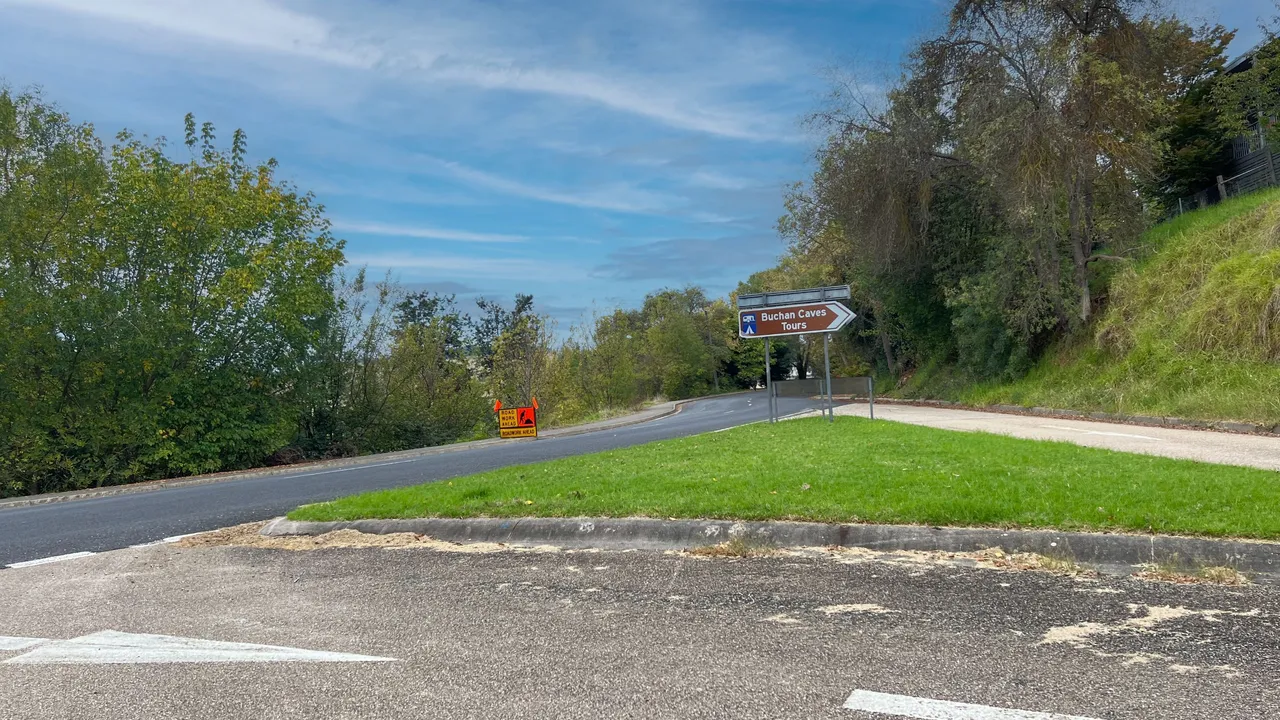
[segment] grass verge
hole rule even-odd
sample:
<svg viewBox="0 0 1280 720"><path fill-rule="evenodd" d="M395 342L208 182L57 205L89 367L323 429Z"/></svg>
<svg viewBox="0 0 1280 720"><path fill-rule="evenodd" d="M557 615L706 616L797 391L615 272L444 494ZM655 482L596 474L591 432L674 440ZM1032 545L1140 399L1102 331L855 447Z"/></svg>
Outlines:
<svg viewBox="0 0 1280 720"><path fill-rule="evenodd" d="M940 382L940 390L972 404L1011 404L1206 419L1232 419L1273 425L1280 422L1280 190L1272 189L1237 198L1159 225L1148 232L1143 242L1149 253L1144 259L1118 267L1108 289L1108 307L1098 322L1045 357L1027 376L1013 383L980 385L957 391Z"/></svg>
<svg viewBox="0 0 1280 720"><path fill-rule="evenodd" d="M762 520L768 519L1130 531L1272 539L1280 536L1280 473L1113 452L1067 444L950 431L856 418L839 418L833 427L818 419L751 425L728 431L479 474L450 481L358 495L294 510L290 519L318 521L413 517L628 516Z"/></svg>

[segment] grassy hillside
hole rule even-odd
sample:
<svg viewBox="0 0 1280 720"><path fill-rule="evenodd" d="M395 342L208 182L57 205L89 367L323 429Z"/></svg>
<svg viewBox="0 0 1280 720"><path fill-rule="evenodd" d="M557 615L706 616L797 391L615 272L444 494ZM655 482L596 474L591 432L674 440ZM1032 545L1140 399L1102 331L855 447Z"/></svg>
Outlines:
<svg viewBox="0 0 1280 720"><path fill-rule="evenodd" d="M1109 306L1090 333L1054 351L1022 380L1009 384L971 387L954 394L977 405L998 403L1206 419L1223 419L1280 424L1280 189L1239 198L1162 224L1148 232L1150 256L1119 271L1111 285Z"/></svg>

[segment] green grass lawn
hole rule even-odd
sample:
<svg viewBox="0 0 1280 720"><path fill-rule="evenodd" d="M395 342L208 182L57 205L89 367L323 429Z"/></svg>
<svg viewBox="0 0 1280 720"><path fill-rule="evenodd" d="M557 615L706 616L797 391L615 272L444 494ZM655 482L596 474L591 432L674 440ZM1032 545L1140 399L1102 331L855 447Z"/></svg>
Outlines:
<svg viewBox="0 0 1280 720"><path fill-rule="evenodd" d="M351 520L364 518L582 516L794 520L1110 530L1280 539L1280 473L1113 452L1060 443L1023 440L994 435L956 432L857 418L838 418L834 426L812 419L745 426L733 430L532 465L516 467L421 486L363 494L297 509L288 516L296 520Z"/></svg>

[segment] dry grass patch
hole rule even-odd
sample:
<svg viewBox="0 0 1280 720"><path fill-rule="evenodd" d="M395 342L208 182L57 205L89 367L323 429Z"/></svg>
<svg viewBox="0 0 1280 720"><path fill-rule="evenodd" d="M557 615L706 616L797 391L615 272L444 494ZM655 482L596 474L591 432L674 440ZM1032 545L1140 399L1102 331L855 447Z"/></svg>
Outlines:
<svg viewBox="0 0 1280 720"><path fill-rule="evenodd" d="M701 557L720 558L743 558L772 556L778 552L776 548L758 540L740 537L735 537L724 543L690 549L687 554Z"/></svg>
<svg viewBox="0 0 1280 720"><path fill-rule="evenodd" d="M1180 584L1207 584L1227 586L1245 586L1251 583L1247 576L1234 568L1222 566L1209 566L1197 568L1189 568L1177 564L1164 563L1155 565L1146 565L1142 571L1135 573L1134 577L1152 581Z"/></svg>
<svg viewBox="0 0 1280 720"><path fill-rule="evenodd" d="M373 534L349 529L339 530L315 536L264 536L259 532L267 523L251 523L222 529L186 538L175 544L179 547L196 548L221 547L248 547L292 551L307 551L327 549L349 548L421 549L460 553L489 553L511 551L556 552L560 549L550 546L520 547L499 543L476 543L464 544L438 540L427 536L410 533Z"/></svg>
<svg viewBox="0 0 1280 720"><path fill-rule="evenodd" d="M975 560L979 566L1005 570L1028 570L1046 572L1058 575L1074 577L1090 577L1098 575L1096 570L1082 565L1072 558L1064 555L1049 555L1034 553L1008 553L998 547L975 553Z"/></svg>

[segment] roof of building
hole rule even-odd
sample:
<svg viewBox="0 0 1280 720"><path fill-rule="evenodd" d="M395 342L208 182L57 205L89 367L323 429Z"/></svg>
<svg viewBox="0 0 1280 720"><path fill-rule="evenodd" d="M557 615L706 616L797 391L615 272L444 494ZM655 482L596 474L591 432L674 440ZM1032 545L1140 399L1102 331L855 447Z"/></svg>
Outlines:
<svg viewBox="0 0 1280 720"><path fill-rule="evenodd" d="M1224 71L1227 74L1246 71L1252 66L1253 60L1261 48L1271 40L1265 40L1251 48L1234 60L1227 64Z"/></svg>

